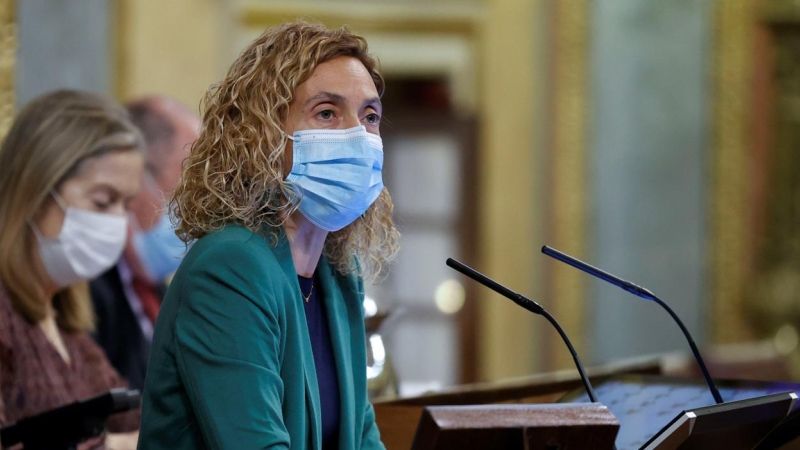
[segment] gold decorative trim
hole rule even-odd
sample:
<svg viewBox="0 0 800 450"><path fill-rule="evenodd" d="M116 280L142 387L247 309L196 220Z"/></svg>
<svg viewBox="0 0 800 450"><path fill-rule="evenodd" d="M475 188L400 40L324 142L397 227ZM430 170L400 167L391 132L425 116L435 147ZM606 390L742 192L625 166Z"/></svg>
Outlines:
<svg viewBox="0 0 800 450"><path fill-rule="evenodd" d="M750 335L744 311L744 282L746 274L746 244L748 143L747 132L753 40L757 3L750 0L727 0L715 3L715 41L711 52L713 56L713 73L712 110L714 129L710 161L711 173L710 196L711 209L710 226L711 247L710 254L712 271L710 277L710 335L715 343L730 343L745 339Z"/></svg>
<svg viewBox="0 0 800 450"><path fill-rule="evenodd" d="M552 130L553 142L551 153L552 167L550 182L552 218L549 235L552 245L577 257L586 256L586 227L587 211L585 195L587 191L586 176L586 142L588 107L588 74L589 4L586 0L554 2L553 59L554 63L552 108L553 126ZM572 336L573 343L580 354L585 344L583 304L585 292L582 274L563 264L551 265L552 273L549 298L552 302L549 309L553 310L566 332ZM573 366L573 362L569 354L563 351L563 343L554 338L549 349L551 365L547 370Z"/></svg>
<svg viewBox="0 0 800 450"><path fill-rule="evenodd" d="M470 5L452 4L432 5L428 3L422 8L417 5L397 3L388 3L374 4L362 2L335 2L323 1L298 3L293 1L273 1L266 3L259 1L244 3L240 8L240 23L247 27L262 27L299 19L322 22L324 25L333 27L345 24L356 29L369 29L378 28L384 31L421 32L425 31L442 32L475 33L482 19L483 7L476 4Z"/></svg>
<svg viewBox="0 0 800 450"><path fill-rule="evenodd" d="M534 298L541 298L540 270L544 262L531 251L545 235L535 212L543 209L540 184L536 180L547 171L537 164L543 154L540 137L545 130L543 124L549 112L544 109L547 75L540 61L546 60L545 45L548 36L542 26L546 24L548 8L541 2L503 0L486 2L487 9L480 37L480 91L481 131L477 170L479 223L478 228L481 238L477 241L479 259L475 266L501 280L503 284ZM540 338L546 325L538 318L520 311L519 307L486 289L478 290L478 315L479 379L486 381L526 375L540 370L540 355L550 344Z"/></svg>
<svg viewBox="0 0 800 450"><path fill-rule="evenodd" d="M4 137L13 120L15 112L15 96L14 87L16 52L17 46L15 16L15 4L14 0L0 0L0 140Z"/></svg>

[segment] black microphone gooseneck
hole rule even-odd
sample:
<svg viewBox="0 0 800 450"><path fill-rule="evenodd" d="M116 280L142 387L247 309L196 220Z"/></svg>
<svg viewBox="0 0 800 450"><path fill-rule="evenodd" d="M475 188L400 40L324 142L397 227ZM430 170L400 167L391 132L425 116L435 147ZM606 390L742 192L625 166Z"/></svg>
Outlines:
<svg viewBox="0 0 800 450"><path fill-rule="evenodd" d="M459 272L508 298L520 306L535 314L543 316L554 326L569 349L589 397L592 402L598 402L590 382L579 359L578 355L566 334L557 322L542 306L520 294L514 292L473 269L454 259L448 257L446 264Z"/></svg>
<svg viewBox="0 0 800 450"><path fill-rule="evenodd" d="M713 381L698 349L688 330L680 319L669 306L650 291L642 287L613 275L548 246L542 246L542 253L619 287L641 298L652 301L658 304L667 311L680 328L688 342L692 352L697 362L713 396L718 405L724 402L718 390Z"/></svg>

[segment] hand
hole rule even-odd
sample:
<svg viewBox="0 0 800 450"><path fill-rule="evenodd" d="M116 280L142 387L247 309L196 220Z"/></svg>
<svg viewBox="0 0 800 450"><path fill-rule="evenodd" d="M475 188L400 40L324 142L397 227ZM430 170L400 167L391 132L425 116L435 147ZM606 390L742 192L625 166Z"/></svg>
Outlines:
<svg viewBox="0 0 800 450"><path fill-rule="evenodd" d="M122 433L110 433L106 435L105 443L107 450L135 450L137 447L139 432L135 431L136 432Z"/></svg>

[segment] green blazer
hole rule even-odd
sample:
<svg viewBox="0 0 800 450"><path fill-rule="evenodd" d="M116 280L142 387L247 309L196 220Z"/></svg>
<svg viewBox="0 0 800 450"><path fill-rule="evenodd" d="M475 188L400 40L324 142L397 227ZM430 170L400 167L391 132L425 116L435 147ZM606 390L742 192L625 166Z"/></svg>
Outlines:
<svg viewBox="0 0 800 450"><path fill-rule="evenodd" d="M186 256L175 276L164 299L155 330L143 397L139 449L320 449L321 445L321 421L320 400L312 350L299 286L288 243L283 233L275 248L268 245L267 238L239 226L230 225L197 241ZM383 449L372 408L367 398L365 333L362 308L363 284L359 277L338 275L323 256L316 270L325 294L324 300L331 334L340 392L339 449Z"/></svg>

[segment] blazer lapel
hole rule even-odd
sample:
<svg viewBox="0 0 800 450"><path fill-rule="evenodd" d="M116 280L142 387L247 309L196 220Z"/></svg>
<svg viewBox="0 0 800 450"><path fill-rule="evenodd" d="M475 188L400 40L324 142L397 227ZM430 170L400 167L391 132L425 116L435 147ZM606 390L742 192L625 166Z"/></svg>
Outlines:
<svg viewBox="0 0 800 450"><path fill-rule="evenodd" d="M291 302L296 310L297 325L301 335L302 349L302 357L305 387L308 414L307 418L311 432L310 448L321 448L321 421L317 419L321 417L321 412L319 391L313 355L305 313L301 292L288 241L285 235L281 229L279 240L274 250L288 283L292 288Z"/></svg>
<svg viewBox="0 0 800 450"><path fill-rule="evenodd" d="M350 347L351 340L348 309L348 302L358 302L358 299L343 296L343 291L331 266L323 254L317 269L320 282L325 294L325 307L338 380L340 403L339 448L355 448L354 421L356 414L352 373L353 368Z"/></svg>

